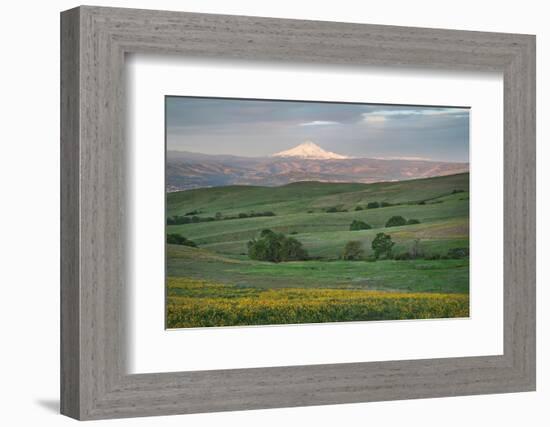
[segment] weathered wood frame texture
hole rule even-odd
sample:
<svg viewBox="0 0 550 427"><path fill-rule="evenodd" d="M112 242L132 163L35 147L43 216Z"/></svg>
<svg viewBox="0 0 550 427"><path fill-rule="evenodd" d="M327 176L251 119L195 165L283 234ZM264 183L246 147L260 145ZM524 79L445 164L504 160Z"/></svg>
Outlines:
<svg viewBox="0 0 550 427"><path fill-rule="evenodd" d="M221 411L525 391L535 390L535 36L525 35L263 18L84 6L61 13L61 274L61 413L80 420ZM504 83L504 354L497 356L437 359L129 375L125 369L125 228L123 223L125 206L124 54L145 52L201 57L271 60L322 64L411 66L455 70L486 70L503 72Z"/></svg>

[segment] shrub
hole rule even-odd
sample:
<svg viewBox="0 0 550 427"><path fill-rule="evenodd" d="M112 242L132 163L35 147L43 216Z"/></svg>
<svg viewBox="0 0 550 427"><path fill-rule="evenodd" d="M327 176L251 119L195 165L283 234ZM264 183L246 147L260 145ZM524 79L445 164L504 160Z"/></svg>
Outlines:
<svg viewBox="0 0 550 427"><path fill-rule="evenodd" d="M379 206L381 205L377 202L369 202L367 205L367 209L372 209L381 207Z"/></svg>
<svg viewBox="0 0 550 427"><path fill-rule="evenodd" d="M363 207L361 206L356 206L354 210L357 211L362 211L363 209Z"/></svg>
<svg viewBox="0 0 550 427"><path fill-rule="evenodd" d="M251 259L264 261L277 262L297 260L304 260L308 258L308 254L299 241L293 238L286 237L283 233L276 233L268 229L262 230L258 239L254 239L248 242L248 254Z"/></svg>
<svg viewBox="0 0 550 427"><path fill-rule="evenodd" d="M396 255L395 255L393 259L398 260L409 260L413 258L409 252L404 252Z"/></svg>
<svg viewBox="0 0 550 427"><path fill-rule="evenodd" d="M391 227L398 226L402 226L407 224L407 221L401 216L392 216L386 223L385 227Z"/></svg>
<svg viewBox="0 0 550 427"><path fill-rule="evenodd" d="M187 224L191 222L191 218L183 216L177 215L175 215L175 216L167 218L167 225L176 225Z"/></svg>
<svg viewBox="0 0 550 427"><path fill-rule="evenodd" d="M420 205L424 205L427 203L423 200L418 203Z"/></svg>
<svg viewBox="0 0 550 427"><path fill-rule="evenodd" d="M422 249L420 247L420 241L419 239L415 239L409 253L410 253L411 258L416 259L416 258L420 258L424 256Z"/></svg>
<svg viewBox="0 0 550 427"><path fill-rule="evenodd" d="M441 259L441 255L439 254L432 254L424 257L426 258L424 259L429 260L437 260Z"/></svg>
<svg viewBox="0 0 550 427"><path fill-rule="evenodd" d="M372 227L368 224L363 221L357 220L353 220L349 228L350 231L362 230L371 229Z"/></svg>
<svg viewBox="0 0 550 427"><path fill-rule="evenodd" d="M383 201L383 202L380 203L380 207L388 207L392 206L392 204L388 202Z"/></svg>
<svg viewBox="0 0 550 427"><path fill-rule="evenodd" d="M450 258L457 259L464 258L468 256L469 256L469 249L467 248L452 248L448 250L447 256Z"/></svg>
<svg viewBox="0 0 550 427"><path fill-rule="evenodd" d="M338 208L336 207L330 207L326 209L326 212L329 213L334 213L339 212Z"/></svg>
<svg viewBox="0 0 550 427"><path fill-rule="evenodd" d="M407 225L420 224L420 221L417 219L410 219L407 221Z"/></svg>
<svg viewBox="0 0 550 427"><path fill-rule="evenodd" d="M168 244L172 244L183 245L193 247L197 247L196 243L179 234L173 233L169 234L167 234L167 238L166 240Z"/></svg>
<svg viewBox="0 0 550 427"><path fill-rule="evenodd" d="M384 255L388 258L391 257L392 249L395 243L391 240L391 236L384 233L378 233L372 243L371 246L374 252L375 257L378 258L382 255Z"/></svg>
<svg viewBox="0 0 550 427"><path fill-rule="evenodd" d="M348 241L345 246L342 256L342 259L351 261L360 260L363 256L365 254L360 241Z"/></svg>

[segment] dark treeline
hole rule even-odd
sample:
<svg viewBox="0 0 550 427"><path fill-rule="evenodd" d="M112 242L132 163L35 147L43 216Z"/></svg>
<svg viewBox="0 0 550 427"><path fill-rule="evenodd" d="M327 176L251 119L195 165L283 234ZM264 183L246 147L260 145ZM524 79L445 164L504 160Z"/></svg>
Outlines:
<svg viewBox="0 0 550 427"><path fill-rule="evenodd" d="M215 216L203 217L199 217L198 215L194 215L190 216L186 214L185 216L178 215L172 216L167 218L167 225L178 225L194 223L208 222L226 220L249 218L260 217L270 217L275 216L275 213L271 211L267 211L263 212L258 212L240 213L236 215L232 216L224 216L218 212Z"/></svg>

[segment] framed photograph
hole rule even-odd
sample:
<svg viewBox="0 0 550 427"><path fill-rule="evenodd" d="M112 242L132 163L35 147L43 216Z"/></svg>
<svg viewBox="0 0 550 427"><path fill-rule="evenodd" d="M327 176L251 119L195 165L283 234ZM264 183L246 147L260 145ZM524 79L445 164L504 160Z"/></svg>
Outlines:
<svg viewBox="0 0 550 427"><path fill-rule="evenodd" d="M458 107L413 106L167 96L166 101L166 243L166 327L170 329L196 327L239 326L381 320L454 318L469 317L469 108Z"/></svg>
<svg viewBox="0 0 550 427"><path fill-rule="evenodd" d="M535 36L82 6L61 14L61 159L62 163L61 412L76 419L97 419L527 391L535 390Z"/></svg>

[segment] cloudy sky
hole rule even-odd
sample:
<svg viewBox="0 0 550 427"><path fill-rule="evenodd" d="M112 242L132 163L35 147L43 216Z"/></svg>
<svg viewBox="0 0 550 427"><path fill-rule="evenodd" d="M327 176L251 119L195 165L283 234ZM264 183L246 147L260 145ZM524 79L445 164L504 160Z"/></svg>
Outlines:
<svg viewBox="0 0 550 427"><path fill-rule="evenodd" d="M282 101L244 100L209 98L176 97L166 97L166 126L168 150L188 151L209 154L229 154L252 157L265 156L291 148L307 140L311 140L326 150L353 157L404 158L422 158L435 160L467 162L469 157L469 109L461 108L387 105Z"/></svg>

